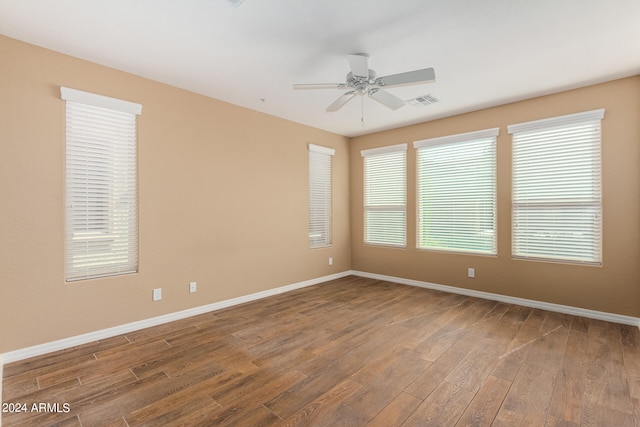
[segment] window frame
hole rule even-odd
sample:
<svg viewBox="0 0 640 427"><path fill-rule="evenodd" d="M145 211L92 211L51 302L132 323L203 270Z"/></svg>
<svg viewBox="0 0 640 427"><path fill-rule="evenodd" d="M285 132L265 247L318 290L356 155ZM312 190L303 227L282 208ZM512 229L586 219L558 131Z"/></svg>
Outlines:
<svg viewBox="0 0 640 427"><path fill-rule="evenodd" d="M404 143L364 150L360 151L363 159L363 244L371 246L379 246L397 248L407 248L407 150L408 144ZM377 169L376 173L387 173L387 184L393 178L402 182L395 182L396 186L400 185L401 195L397 192L398 188L390 189L389 194L378 193L375 197L381 199L381 203L369 203L368 194L370 194L368 176L375 171L367 167L369 161L392 159L399 155L401 159L400 163L393 163L389 165L394 169ZM391 215L400 213L402 218L401 223L401 232L399 236L392 233L384 234L390 230L389 224L397 222L397 218L381 216L378 220L382 223L377 224L377 239L369 232L370 215L375 213L381 215L386 213ZM397 172L398 176L389 177L390 172ZM379 233L382 228L386 230L383 234ZM395 203L401 198L401 203ZM377 177L378 181L382 177Z"/></svg>
<svg viewBox="0 0 640 427"><path fill-rule="evenodd" d="M420 250L472 255L497 256L497 137L499 133L499 128L488 129L416 141L412 144L416 150L416 249ZM426 204L423 199L434 195L422 189L422 175L425 171L421 165L422 156L427 156L430 149L449 148L456 154L461 155L462 151L458 149L464 145L479 145L478 150L488 150L491 156L483 167L489 169L491 174L490 179L491 186L488 194L482 194L484 204L488 195L490 206L491 240L483 239L482 235L478 236L476 240L469 230L473 228L478 229L473 224L469 225L466 219L469 215L468 209L464 205L450 208L447 204L447 196L442 190L435 194L442 196L435 199L435 209L441 212L437 215L443 218L451 218L458 231L458 236L452 242L437 245L424 243L428 232L422 227L426 227L422 207ZM466 160L457 167L463 170L455 176L466 176L471 173L473 164ZM464 197L464 201L471 202L473 195L461 187L457 187L457 191L461 192ZM435 179L452 179L447 176L448 171L441 167L442 171L436 168L437 175ZM481 244L489 245L489 249L462 247L463 245ZM437 239L439 235L441 242L443 238L443 230L439 230L431 237ZM486 223L488 219L481 215L482 222ZM474 182L482 182L479 176ZM482 215L487 209L481 208ZM467 179L473 179L470 174ZM475 231L473 234L482 234Z"/></svg>
<svg viewBox="0 0 640 427"><path fill-rule="evenodd" d="M66 188L65 229L65 279L69 282L136 273L138 269L138 247L137 116L141 114L142 105L135 103L69 88L61 87L61 99L65 101L65 183Z"/></svg>
<svg viewBox="0 0 640 427"><path fill-rule="evenodd" d="M317 249L329 247L333 246L333 157L335 154L335 149L308 143L308 161L309 159L308 186L309 195L308 204L308 235L309 249Z"/></svg>
<svg viewBox="0 0 640 427"><path fill-rule="evenodd" d="M601 123L604 118L604 108L589 111L510 125L507 132L512 135L512 259L598 266L602 266L602 142ZM520 169L539 170L542 166L534 164L535 160L522 161L521 145L527 143L542 146L546 141L549 145L544 152L547 160L546 172L556 181L550 182L544 181L547 186L554 184L556 191L544 193L545 197L535 195L534 190L543 188L531 179L521 184ZM581 178L579 185L553 172L553 161L557 162L559 158L572 160L572 175L589 173L587 181ZM542 236L526 238L525 233L532 234L547 222L550 217L555 225L547 225L546 234L560 233L563 237L544 243L548 239ZM575 242L575 236L585 236L586 245L568 250L561 247L569 242ZM580 156L560 156L563 144L575 144L565 149L574 154L584 149ZM531 219L520 219L528 208ZM536 216L535 212L545 212L547 217ZM524 194L528 185L530 197L526 198ZM583 147L576 146L581 142L586 142ZM579 224L586 225L578 231ZM580 164L580 158L587 160ZM577 255L582 251L584 256ZM572 217L566 216L572 212Z"/></svg>

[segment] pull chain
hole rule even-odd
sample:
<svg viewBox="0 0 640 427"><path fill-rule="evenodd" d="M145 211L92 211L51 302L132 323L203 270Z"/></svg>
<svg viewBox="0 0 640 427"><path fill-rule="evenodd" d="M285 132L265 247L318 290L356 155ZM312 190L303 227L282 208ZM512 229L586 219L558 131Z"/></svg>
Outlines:
<svg viewBox="0 0 640 427"><path fill-rule="evenodd" d="M364 97L365 96L361 95L361 125L364 129Z"/></svg>

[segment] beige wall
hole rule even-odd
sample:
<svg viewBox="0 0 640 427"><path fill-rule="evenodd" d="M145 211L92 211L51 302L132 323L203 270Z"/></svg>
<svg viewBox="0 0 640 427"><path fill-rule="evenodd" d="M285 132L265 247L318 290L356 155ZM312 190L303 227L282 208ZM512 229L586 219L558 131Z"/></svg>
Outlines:
<svg viewBox="0 0 640 427"><path fill-rule="evenodd" d="M0 36L0 327L0 349L2 353L352 269L640 317L640 76L362 137L353 140L232 105ZM498 126L498 257L447 254L415 250L415 151L408 150L408 249L399 250L362 245L362 161L359 150ZM60 85L141 103L144 109L139 119L139 177L140 269L139 274L67 283L64 276L64 102L60 100ZM510 138L505 129L508 124L595 109L606 108L603 124L604 260L602 268L515 260L510 258ZM334 148L334 247L309 251L307 240L307 142ZM163 288L163 301L151 302L151 289ZM198 293L188 294L188 281L198 281ZM476 279L466 278L467 267L476 267ZM328 256L334 257L334 266L328 266Z"/></svg>
<svg viewBox="0 0 640 427"><path fill-rule="evenodd" d="M239 107L0 36L0 353L6 352L332 274L350 269L349 189L348 182L349 152L347 138ZM138 120L139 174L139 274L66 283L64 269L64 222L65 104L60 98L60 85L140 103L144 108ZM309 251L307 237L308 169L307 142L334 148L334 247ZM151 292L154 287L163 288L163 301L151 302ZM198 281L198 293L188 294L188 281ZM328 265L329 255L335 260L333 266Z"/></svg>
<svg viewBox="0 0 640 427"><path fill-rule="evenodd" d="M352 269L357 270L584 308L640 317L640 76L629 78L412 126L355 138L351 142L351 195ZM484 129L500 127L497 147L498 255L494 257L465 255L416 250L415 150L411 147L407 156L408 168L407 249L393 249L363 245L363 187L361 150L371 148ZM512 124L599 108L606 109L602 127L603 230L603 265L598 267L518 260L511 259L510 189L511 185L511 139L506 127ZM476 279L467 278L467 267L476 268Z"/></svg>

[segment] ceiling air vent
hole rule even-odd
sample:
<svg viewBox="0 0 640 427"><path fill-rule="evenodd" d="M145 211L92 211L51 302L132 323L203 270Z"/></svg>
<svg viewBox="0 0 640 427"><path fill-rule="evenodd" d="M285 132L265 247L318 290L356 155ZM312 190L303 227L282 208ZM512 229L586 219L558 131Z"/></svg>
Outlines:
<svg viewBox="0 0 640 427"><path fill-rule="evenodd" d="M235 7L239 7L244 1L245 0L226 0L228 3Z"/></svg>
<svg viewBox="0 0 640 427"><path fill-rule="evenodd" d="M439 100L430 94L426 94L428 95L419 96L415 98L408 100L407 103L414 106L424 106L439 102Z"/></svg>

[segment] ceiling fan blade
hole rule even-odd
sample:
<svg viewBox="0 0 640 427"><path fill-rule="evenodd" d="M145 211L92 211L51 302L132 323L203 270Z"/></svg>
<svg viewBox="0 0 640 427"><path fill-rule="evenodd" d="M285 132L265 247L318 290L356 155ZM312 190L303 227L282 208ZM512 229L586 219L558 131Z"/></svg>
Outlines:
<svg viewBox="0 0 640 427"><path fill-rule="evenodd" d="M333 112L337 111L341 108L356 95L355 91L349 91L351 92L347 92L341 96L328 107L327 107L326 111L329 112Z"/></svg>
<svg viewBox="0 0 640 427"><path fill-rule="evenodd" d="M433 68L428 68L424 69L380 77L376 80L376 84L383 87L407 85L422 83L429 83L435 81L435 73Z"/></svg>
<svg viewBox="0 0 640 427"><path fill-rule="evenodd" d="M360 77L369 78L368 55L364 54L351 54L347 56L353 76Z"/></svg>
<svg viewBox="0 0 640 427"><path fill-rule="evenodd" d="M317 84L294 84L293 87L294 90L317 89L340 89L348 87L345 83L319 83Z"/></svg>
<svg viewBox="0 0 640 427"><path fill-rule="evenodd" d="M373 89L369 91L369 96L392 110L396 110L400 108L405 105L405 101L390 93L386 91L379 89Z"/></svg>

